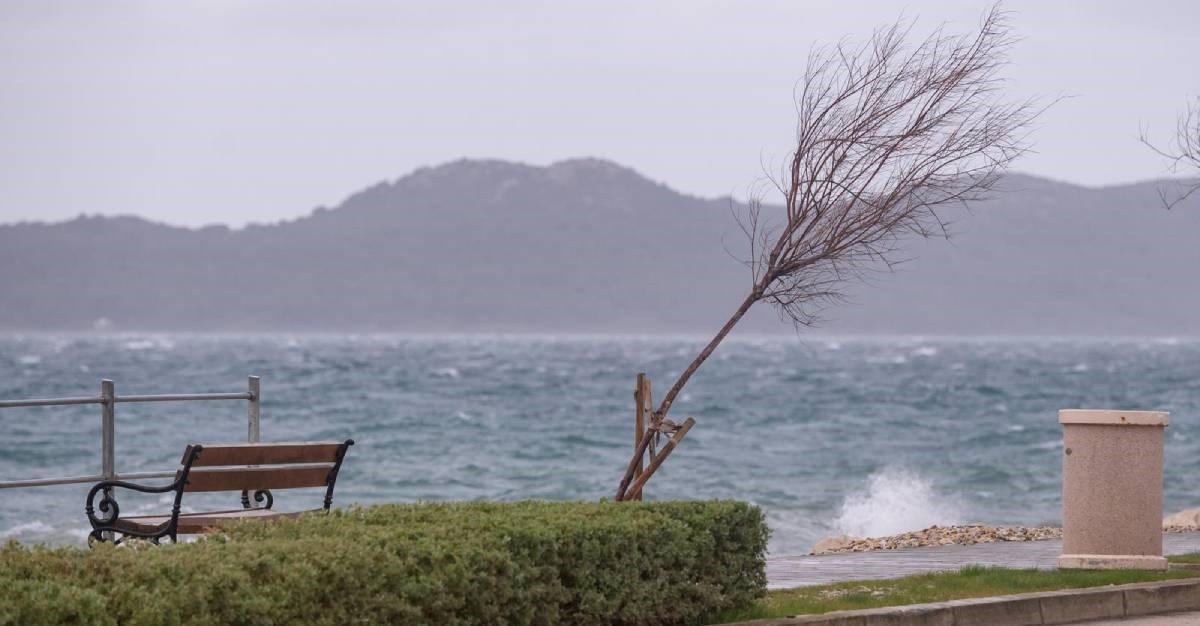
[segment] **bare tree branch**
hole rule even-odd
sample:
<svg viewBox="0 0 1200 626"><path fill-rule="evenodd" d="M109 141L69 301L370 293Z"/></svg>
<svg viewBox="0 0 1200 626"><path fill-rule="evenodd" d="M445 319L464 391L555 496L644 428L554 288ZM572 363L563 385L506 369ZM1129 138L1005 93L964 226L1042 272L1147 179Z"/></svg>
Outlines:
<svg viewBox="0 0 1200 626"><path fill-rule="evenodd" d="M1150 141L1144 129L1140 136L1141 142L1158 154L1168 160L1168 169L1173 174L1185 173L1200 176L1200 96L1195 101L1189 104L1179 116L1174 139L1174 146L1164 149L1157 146ZM1160 198L1165 206L1170 209L1200 190L1200 177L1186 182L1180 182L1176 190L1169 194L1163 189L1159 190Z"/></svg>
<svg viewBox="0 0 1200 626"><path fill-rule="evenodd" d="M783 197L782 207L768 205L760 195L752 198L741 225L751 243L752 288L730 318L683 372L652 415L651 431L664 423L674 401L693 374L755 303L766 300L798 327L816 324L824 307L844 299L846 284L898 264L898 247L905 238L947 235L941 210L985 197L1006 167L1028 150L1024 141L1031 123L1041 111L1032 101L1004 101L1001 73L1014 40L1008 28L1008 16L996 5L983 18L978 31L964 37L947 34L941 28L915 45L909 45L913 24L903 20L876 31L865 43L843 42L813 51L795 91L797 119L794 151L780 178L772 181ZM617 500L624 497L624 487L618 489Z"/></svg>

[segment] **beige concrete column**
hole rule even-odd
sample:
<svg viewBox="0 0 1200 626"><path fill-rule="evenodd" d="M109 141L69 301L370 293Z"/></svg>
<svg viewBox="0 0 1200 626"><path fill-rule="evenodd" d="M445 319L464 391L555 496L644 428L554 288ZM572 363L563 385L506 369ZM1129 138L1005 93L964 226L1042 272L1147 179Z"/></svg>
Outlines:
<svg viewBox="0 0 1200 626"><path fill-rule="evenodd" d="M1059 568L1105 568L1168 569L1162 554L1163 474L1163 432L1169 421L1169 413L1152 411L1062 410L1059 415L1063 430L1063 552L1058 561Z"/></svg>

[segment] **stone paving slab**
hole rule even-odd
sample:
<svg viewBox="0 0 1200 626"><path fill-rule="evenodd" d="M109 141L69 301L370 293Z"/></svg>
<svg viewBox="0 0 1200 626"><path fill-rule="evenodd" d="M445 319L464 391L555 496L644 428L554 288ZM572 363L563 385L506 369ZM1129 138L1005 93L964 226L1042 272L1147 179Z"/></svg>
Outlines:
<svg viewBox="0 0 1200 626"><path fill-rule="evenodd" d="M1017 568L1053 569L1061 552L1061 539L1024 542L1001 542L963 546L946 546L812 556L795 556L769 557L766 564L768 588L775 589L816 585L853 580L891 578L914 574L958 569L971 564ZM1166 555L1200 551L1200 532L1185 533L1164 533L1163 548Z"/></svg>

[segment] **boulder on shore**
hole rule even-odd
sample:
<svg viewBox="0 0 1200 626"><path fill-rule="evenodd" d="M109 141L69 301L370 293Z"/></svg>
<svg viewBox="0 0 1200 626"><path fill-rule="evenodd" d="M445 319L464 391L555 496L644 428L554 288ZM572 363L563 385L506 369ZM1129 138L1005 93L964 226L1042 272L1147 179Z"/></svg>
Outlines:
<svg viewBox="0 0 1200 626"><path fill-rule="evenodd" d="M839 535L824 538L817 542L812 549L811 553L816 555L833 553L845 551L853 545L859 539L846 535Z"/></svg>

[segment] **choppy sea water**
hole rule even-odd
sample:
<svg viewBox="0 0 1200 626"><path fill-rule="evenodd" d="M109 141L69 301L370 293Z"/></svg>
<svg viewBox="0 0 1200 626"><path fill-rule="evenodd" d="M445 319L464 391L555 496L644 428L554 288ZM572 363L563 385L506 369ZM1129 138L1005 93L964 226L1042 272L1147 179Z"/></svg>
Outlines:
<svg viewBox="0 0 1200 626"><path fill-rule="evenodd" d="M818 538L833 533L873 536L939 524L979 521L1017 524L1056 523L1060 516L1060 408L1164 409L1173 414L1166 441L1166 509L1200 505L1200 341L1164 339L833 338L784 336L732 338L701 368L671 412L675 420L694 415L698 423L645 491L648 498L738 498L763 506L773 529L772 554L805 553ZM263 440L355 439L337 486L334 504L484 499L584 499L611 497L632 449L634 375L645 370L660 395L708 338L330 335L317 336L65 335L0 336L0 399L96 395L101 377L115 379L118 394L241 391L249 374L261 375ZM98 473L100 407L0 408L0 480ZM186 442L236 441L246 436L246 403L117 404L117 467L124 472L173 469ZM0 490L0 541L82 543L87 527L82 508L87 485ZM303 509L319 505L320 493L277 493L276 507ZM237 507L235 494L186 497L184 505ZM122 511L148 512L169 509L160 499L122 499Z"/></svg>

